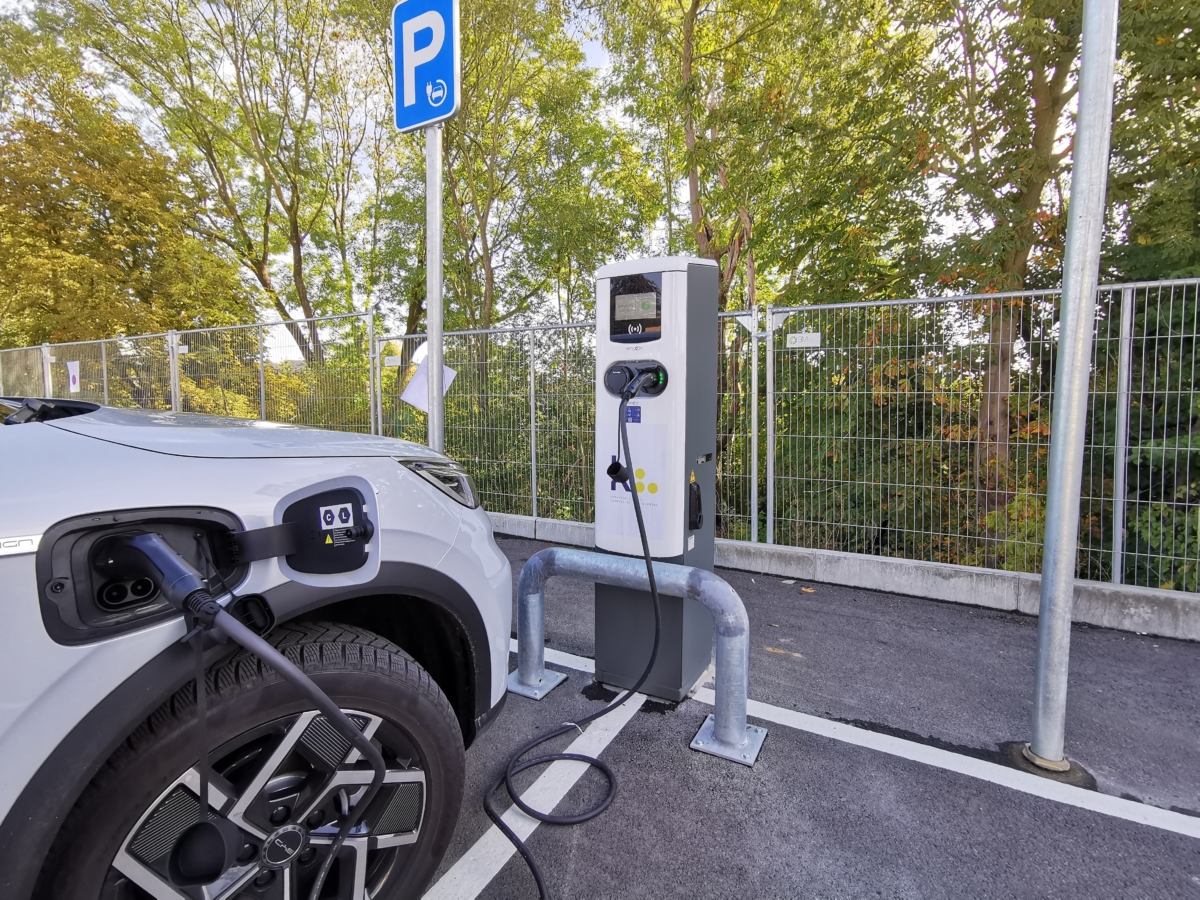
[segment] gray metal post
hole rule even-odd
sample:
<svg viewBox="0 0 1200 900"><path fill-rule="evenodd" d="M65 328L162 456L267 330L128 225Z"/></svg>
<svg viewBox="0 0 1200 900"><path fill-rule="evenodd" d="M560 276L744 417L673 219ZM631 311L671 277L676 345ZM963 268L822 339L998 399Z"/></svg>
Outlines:
<svg viewBox="0 0 1200 900"><path fill-rule="evenodd" d="M767 419L766 500L766 541L768 545L774 544L775 493L774 489L775 449L775 417L774 412L775 388L774 341L774 314L772 306L767 306L765 313L766 327L765 333L766 353L766 409Z"/></svg>
<svg viewBox="0 0 1200 900"><path fill-rule="evenodd" d="M1104 213L1110 142L1118 0L1085 0L1083 10L1078 124L1075 137L1064 264L1058 370L1056 374L1048 482L1046 521L1031 741L1025 755L1044 768L1064 772L1071 764L1063 757L1070 636L1079 526L1080 496L1096 291Z"/></svg>
<svg viewBox="0 0 1200 900"><path fill-rule="evenodd" d="M181 409L177 332L173 330L168 330L166 337L168 355L171 401L171 410L178 413Z"/></svg>
<svg viewBox="0 0 1200 900"><path fill-rule="evenodd" d="M259 353L259 389L260 411L260 420L266 420L265 364L266 348L263 326L260 324L257 329L258 333Z"/></svg>
<svg viewBox="0 0 1200 900"><path fill-rule="evenodd" d="M1133 313L1133 288L1123 288L1121 295L1121 311L1119 349L1116 424L1116 445L1114 449L1112 583L1121 584L1123 580L1123 557L1126 519L1127 463L1129 444L1129 418Z"/></svg>
<svg viewBox="0 0 1200 900"><path fill-rule="evenodd" d="M529 336L529 393L530 397L529 410L529 428L531 471L531 511L534 518L538 516L537 473L537 440L536 417L536 382L534 358L534 351L536 332L530 331Z"/></svg>
<svg viewBox="0 0 1200 900"><path fill-rule="evenodd" d="M53 397L53 391L52 372L51 365L54 359L51 353L50 345L44 342L41 346L41 352L43 383L44 396L47 398Z"/></svg>
<svg viewBox="0 0 1200 900"><path fill-rule="evenodd" d="M751 465L751 528L750 541L755 542L759 540L758 521L759 427L758 395L759 385L759 311L756 305L751 311L752 386L751 397L751 438L750 443Z"/></svg>
<svg viewBox="0 0 1200 900"><path fill-rule="evenodd" d="M369 374L368 381L369 423L369 434L381 434L376 429L376 352L374 328L374 314L369 306L367 312L367 341Z"/></svg>
<svg viewBox="0 0 1200 900"><path fill-rule="evenodd" d="M442 210L443 194L442 171L442 126L437 125L425 128L426 146L426 297L428 394L427 445L437 452L444 452L444 411L443 378L444 342L443 329L443 301Z"/></svg>
<svg viewBox="0 0 1200 900"><path fill-rule="evenodd" d="M4 386L3 379L3 366L4 352L0 350L0 396L5 396Z"/></svg>
<svg viewBox="0 0 1200 900"><path fill-rule="evenodd" d="M102 377L102 399L103 405L109 405L109 386L107 364L106 340L101 340L100 342Z"/></svg>
<svg viewBox="0 0 1200 900"><path fill-rule="evenodd" d="M689 746L694 749L747 765L753 765L767 733L765 729L747 724L749 657L749 624L744 605L730 585L712 572L688 566L656 562L652 563L659 594L693 599L703 604L713 615L716 648L714 715L708 717ZM523 566L518 581L518 669L507 679L510 692L539 700L565 679L565 675L544 669L545 583L558 574L578 577L603 584L646 590L650 584L643 559L562 547L551 547L534 554Z"/></svg>

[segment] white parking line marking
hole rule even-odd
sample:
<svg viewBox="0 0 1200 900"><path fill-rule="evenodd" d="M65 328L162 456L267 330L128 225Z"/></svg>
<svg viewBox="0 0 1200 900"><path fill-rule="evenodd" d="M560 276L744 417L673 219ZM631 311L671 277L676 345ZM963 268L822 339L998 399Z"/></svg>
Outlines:
<svg viewBox="0 0 1200 900"><path fill-rule="evenodd" d="M1042 798L1194 838L1200 838L1200 818L1125 799L1056 782L1015 769L906 740L760 702L748 700L748 715L777 724L954 772ZM581 671L594 672L594 661L546 648L545 661ZM711 688L699 688L693 698L707 705L714 706L715 694ZM511 644L516 653L516 640Z"/></svg>
<svg viewBox="0 0 1200 900"><path fill-rule="evenodd" d="M594 661L591 659L547 648L543 651L545 661L570 669L594 674L595 668ZM513 637L510 641L510 652L514 654L518 653L518 641Z"/></svg>
<svg viewBox="0 0 1200 900"><path fill-rule="evenodd" d="M748 715L785 726L951 771L1046 799L1195 838L1200 838L1200 819L1153 806L1063 784L1015 769L879 733L750 700L748 704ZM711 688L702 688L694 694L697 701L713 706L715 695Z"/></svg>
<svg viewBox="0 0 1200 900"><path fill-rule="evenodd" d="M424 896L424 900L472 900L487 886L516 852L515 846L493 825L439 880ZM522 800L537 810L552 811L590 766L582 762L561 760L553 763L522 795ZM574 740L565 752L597 757L629 721L645 701L644 695L635 694L624 704L590 725L584 734ZM502 815L504 821L524 842L541 823L525 814L514 805ZM567 665L556 658L555 664Z"/></svg>

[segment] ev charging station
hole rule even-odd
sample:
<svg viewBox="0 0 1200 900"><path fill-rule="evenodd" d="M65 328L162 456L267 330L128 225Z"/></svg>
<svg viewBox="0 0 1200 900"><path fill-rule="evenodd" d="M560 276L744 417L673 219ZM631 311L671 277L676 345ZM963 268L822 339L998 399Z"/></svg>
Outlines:
<svg viewBox="0 0 1200 900"><path fill-rule="evenodd" d="M630 491L638 490L652 559L712 571L714 556L716 415L717 408L718 270L714 261L685 257L665 257L615 263L600 268L596 277L596 382L595 540L597 551L642 558L642 550ZM653 609L649 592L597 583L595 599L595 674L598 681L618 687L630 688L640 676L651 653L654 633ZM709 666L712 649L712 617L696 599L663 596L660 646L656 663L642 689L647 694L676 702L684 698ZM606 473L619 456L617 419L623 389L647 370L656 374L627 407L626 421L633 472L624 484Z"/></svg>

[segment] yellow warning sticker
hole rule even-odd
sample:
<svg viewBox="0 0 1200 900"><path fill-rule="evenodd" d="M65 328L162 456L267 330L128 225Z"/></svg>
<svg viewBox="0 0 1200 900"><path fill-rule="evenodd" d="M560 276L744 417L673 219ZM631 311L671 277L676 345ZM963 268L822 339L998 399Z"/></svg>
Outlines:
<svg viewBox="0 0 1200 900"><path fill-rule="evenodd" d="M325 543L327 544L331 544L333 543L332 536L327 534Z"/></svg>

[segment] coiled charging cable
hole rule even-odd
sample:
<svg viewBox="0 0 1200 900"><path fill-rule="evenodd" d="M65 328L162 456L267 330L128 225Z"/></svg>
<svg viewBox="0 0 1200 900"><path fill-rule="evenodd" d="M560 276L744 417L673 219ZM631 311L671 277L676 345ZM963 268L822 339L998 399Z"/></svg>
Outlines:
<svg viewBox="0 0 1200 900"><path fill-rule="evenodd" d="M491 802L492 795L503 785L515 805L529 816L545 823L557 825L573 825L588 821L600 815L615 799L617 788L616 776L608 765L596 758L581 754L563 752L522 759L528 753L543 743L575 730L583 731L583 727L618 708L642 687L653 669L659 649L661 624L661 607L635 480L630 490L648 577L654 612L654 640L648 663L635 684L605 708L575 722L568 722L526 743L510 757L504 773L485 794L483 805L488 816L516 848L528 866L536 882L541 900L547 900L548 894L542 873L529 849L504 821ZM513 783L514 776L530 768L561 760L581 761L600 770L608 780L608 787L602 799L593 807L575 815L556 815L536 810L523 801ZM618 458L608 469L608 476L627 485L634 468L630 453L626 422L627 405L656 374L648 372L637 377L622 393L618 416ZM622 449L626 465L620 463Z"/></svg>

